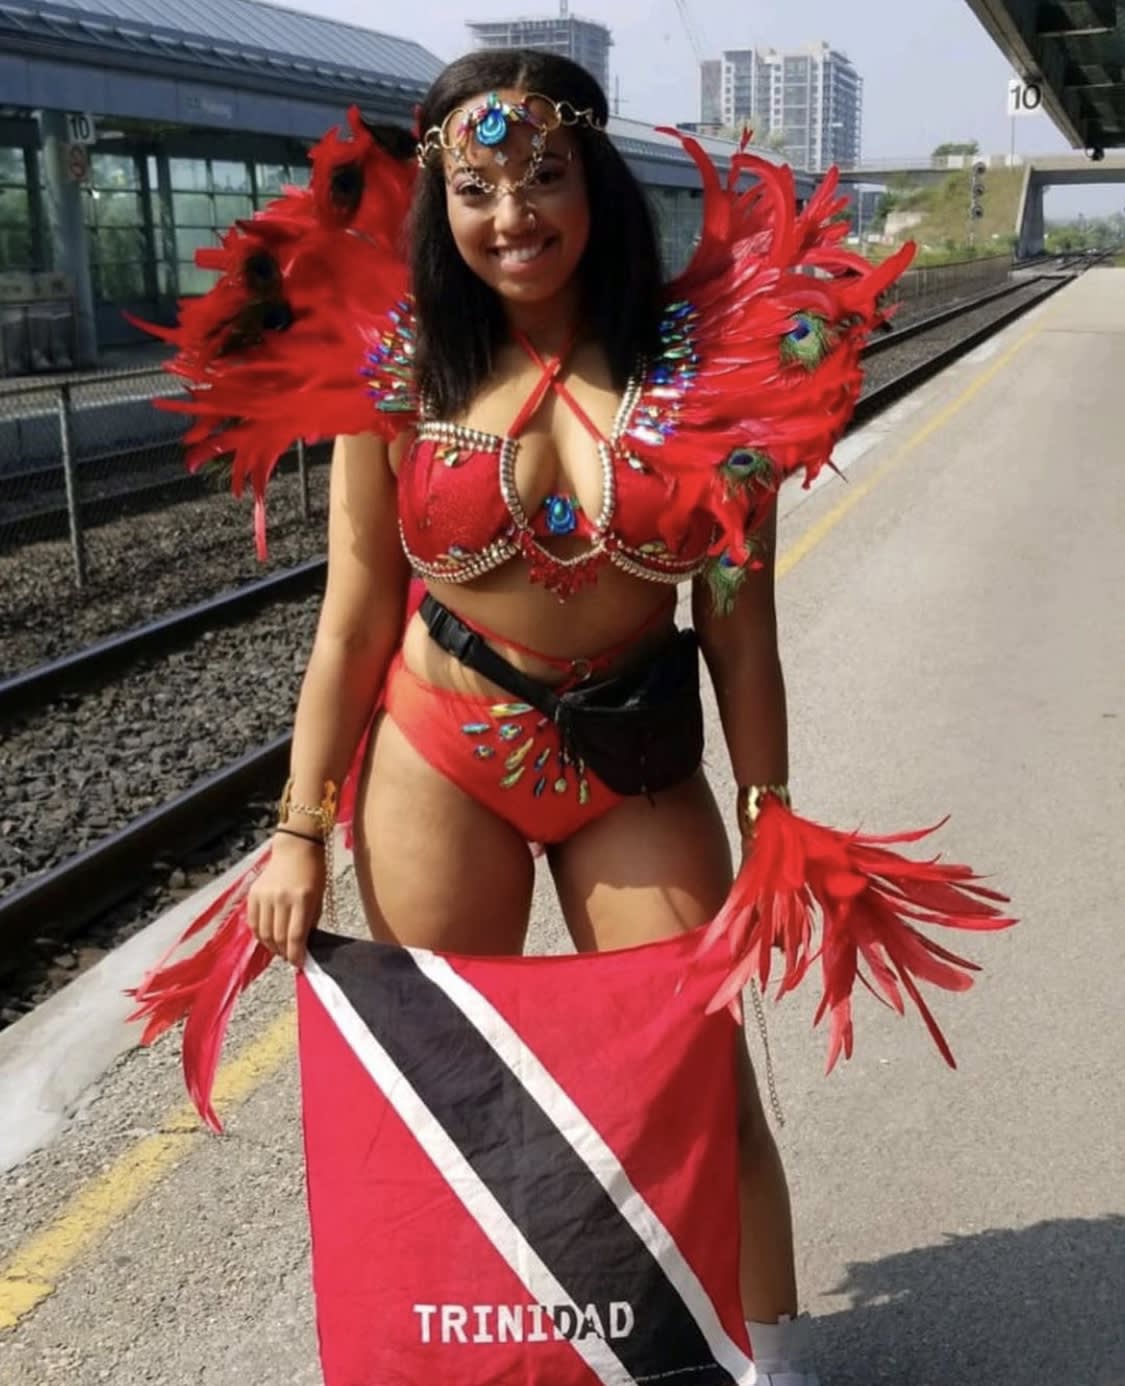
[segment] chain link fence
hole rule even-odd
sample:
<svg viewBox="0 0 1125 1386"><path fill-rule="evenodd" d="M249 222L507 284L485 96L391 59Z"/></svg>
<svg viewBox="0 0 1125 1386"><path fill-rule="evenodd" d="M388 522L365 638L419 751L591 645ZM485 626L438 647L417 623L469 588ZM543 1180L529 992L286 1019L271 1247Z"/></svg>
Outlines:
<svg viewBox="0 0 1125 1386"><path fill-rule="evenodd" d="M179 382L160 369L142 369L0 382L0 678L294 563L323 552L327 493L327 448L295 447L282 463L270 491L268 514L269 563L261 564L255 555L251 505L230 497L228 470L220 466L194 477L186 471L182 438L189 421L184 415L153 407L154 398L184 398Z"/></svg>
<svg viewBox="0 0 1125 1386"><path fill-rule="evenodd" d="M909 269L895 285L889 297L894 302L901 304L900 314L918 316L940 305L986 293L990 288L999 288L1009 279L1013 265L1011 253L992 256L984 256L964 261Z"/></svg>

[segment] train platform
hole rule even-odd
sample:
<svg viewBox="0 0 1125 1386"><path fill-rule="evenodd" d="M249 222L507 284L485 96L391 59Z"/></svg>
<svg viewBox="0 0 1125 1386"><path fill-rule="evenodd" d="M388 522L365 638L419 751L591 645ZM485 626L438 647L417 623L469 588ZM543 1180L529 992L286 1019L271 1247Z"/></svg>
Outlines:
<svg viewBox="0 0 1125 1386"><path fill-rule="evenodd" d="M1094 268L840 446L843 474L784 497L778 598L790 707L794 795L802 811L826 822L886 831L952 817L939 836L942 853L987 871L1012 897L1019 928L968 942L983 971L972 993L934 1001L961 1068L946 1071L923 1030L859 998L856 1057L824 1077L825 1034L811 1031L812 997L802 992L767 1010L786 1124L778 1136L792 1185L801 1282L823 1386L1029 1386L1033 1382L1120 1386L1125 1382L1125 1089L1120 1082L1125 721L1125 472L1119 464L1125 419L1125 270ZM175 1035L142 1052L123 1025L122 987L139 975L183 921L162 920L0 1037L0 1383L4 1386L237 1386L241 1381L313 1386L319 1381L310 1284L290 974L276 963L243 999L228 1041L216 1102L228 1128L221 1138L200 1130L181 1091ZM538 881L532 948L553 951L569 947L546 879ZM721 803L734 806L713 703L708 703L709 770ZM344 867L351 928L362 928Z"/></svg>

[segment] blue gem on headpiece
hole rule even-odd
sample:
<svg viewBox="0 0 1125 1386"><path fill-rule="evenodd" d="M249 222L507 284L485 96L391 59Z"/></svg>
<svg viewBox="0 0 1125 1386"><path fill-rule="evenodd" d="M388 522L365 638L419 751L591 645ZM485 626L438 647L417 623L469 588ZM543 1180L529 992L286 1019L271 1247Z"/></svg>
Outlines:
<svg viewBox="0 0 1125 1386"><path fill-rule="evenodd" d="M802 340L809 335L812 330L812 326L808 318L804 315L798 314L795 321L795 326L786 334L790 340L797 342Z"/></svg>
<svg viewBox="0 0 1125 1386"><path fill-rule="evenodd" d="M497 95L493 92L488 99L489 110L476 126L475 133L478 142L487 147L493 147L504 142L508 133L508 120Z"/></svg>

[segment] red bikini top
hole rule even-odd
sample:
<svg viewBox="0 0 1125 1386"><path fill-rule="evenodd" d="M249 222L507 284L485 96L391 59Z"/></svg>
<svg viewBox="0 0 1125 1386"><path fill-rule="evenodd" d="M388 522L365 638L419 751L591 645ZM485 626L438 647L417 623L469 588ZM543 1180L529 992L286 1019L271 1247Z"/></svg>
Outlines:
<svg viewBox="0 0 1125 1386"><path fill-rule="evenodd" d="M523 334L515 338L543 372L539 381L505 437L453 423L422 420L400 470L398 485L399 528L405 552L415 570L424 578L457 584L474 580L521 554L529 564L531 579L564 596L596 577L598 569L608 562L637 577L674 584L699 571L707 560L715 523L703 510L690 514L674 547L661 537L660 520L666 522L671 493L669 482L629 452L624 440L641 392L639 381L631 381L607 440L560 379L571 344L546 363ZM515 469L521 434L552 390L566 403L594 440L601 461L602 497L600 514L589 517L575 496L551 492L529 517L515 487ZM542 541L550 537L577 534L589 540L589 546L573 557L558 557Z"/></svg>

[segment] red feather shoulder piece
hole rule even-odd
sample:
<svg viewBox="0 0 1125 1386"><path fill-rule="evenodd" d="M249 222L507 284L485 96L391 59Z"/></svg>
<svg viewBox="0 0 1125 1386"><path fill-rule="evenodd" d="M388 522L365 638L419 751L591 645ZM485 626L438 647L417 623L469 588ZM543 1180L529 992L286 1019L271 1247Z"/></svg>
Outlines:
<svg viewBox="0 0 1125 1386"><path fill-rule="evenodd" d="M911 261L915 248L909 244L877 266L841 247L848 225L837 219L847 200L837 196L838 174L830 172L800 212L791 168L747 154L743 147L731 159L726 184L698 142L673 129L663 132L677 137L699 168L705 193L701 241L686 271L668 286L659 354L649 365L625 437L640 461L669 478L676 499L665 515L671 542L685 514L700 509L712 514L717 528L712 581L719 603L727 601L751 557L749 537L785 477L800 471L808 484L828 461L854 409L863 379L858 359L866 338L883 318L878 300Z"/></svg>
<svg viewBox="0 0 1125 1386"><path fill-rule="evenodd" d="M254 497L259 554L265 550L264 499L267 483L280 456L299 438L307 442L370 430L389 438L411 423L416 411L412 385L413 322L403 235L417 167L394 157L374 138L354 108L348 112L348 136L334 129L312 152L312 178L308 189L291 189L252 218L235 224L218 247L197 251L197 263L221 276L201 298L182 300L176 327L143 326L178 349L168 369L185 380L189 398L157 402L194 420L186 438L189 465L193 470L216 458L233 454L232 489L240 496L249 484Z"/></svg>
<svg viewBox="0 0 1125 1386"><path fill-rule="evenodd" d="M837 174L831 171L800 212L791 170L738 151L725 184L697 142L671 129L696 161L705 187L701 240L686 271L670 285L661 327L661 352L648 366L626 430L627 445L641 463L665 475L674 500L665 512L670 540L691 510L710 514L717 532L708 576L720 608L728 607L753 557L754 534L787 477L800 472L807 486L827 463L853 412L863 383L859 356L869 335L885 318L879 299L911 262L912 244L876 266L844 249ZM971 868L934 859L917 861L890 849L922 840L925 831L875 837L836 830L800 817L776 796L766 794L751 847L723 908L701 937L700 954L719 947L729 957L729 970L711 1005L738 1008L741 990L751 980L767 986L775 949L782 959L779 996L795 988L819 960L822 990L816 1018L829 1017L828 1068L853 1049L852 994L857 981L902 1014L907 999L915 1006L948 1064L954 1058L920 990L921 982L956 992L969 988L975 965L925 935L919 925L977 932L1003 929L1015 922L1001 910L1006 897L985 887Z"/></svg>

